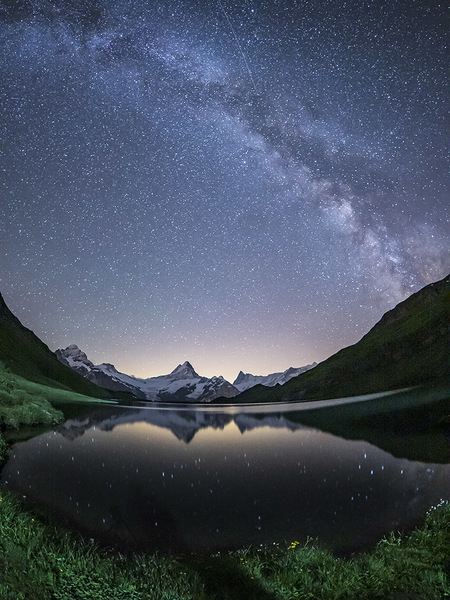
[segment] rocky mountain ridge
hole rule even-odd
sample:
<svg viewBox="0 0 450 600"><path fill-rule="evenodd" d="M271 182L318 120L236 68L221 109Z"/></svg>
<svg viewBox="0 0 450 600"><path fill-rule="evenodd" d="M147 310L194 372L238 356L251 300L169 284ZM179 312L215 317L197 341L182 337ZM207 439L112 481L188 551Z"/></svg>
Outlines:
<svg viewBox="0 0 450 600"><path fill-rule="evenodd" d="M318 364L316 362L299 368L290 367L283 372L277 372L266 375L267 376L254 375L240 371L233 384L240 392L242 392L258 384L268 387L272 387L276 385L282 385L291 379L315 367Z"/></svg>
<svg viewBox="0 0 450 600"><path fill-rule="evenodd" d="M119 372L112 364L106 363L95 365L88 358L86 354L73 344L64 349L58 349L55 353L59 361L68 366L84 377L96 384L111 390L126 391L130 392L137 398L149 401L186 402L209 402L219 397L232 398L239 394L239 390L221 376L209 378L198 375L191 364L187 361L179 365L169 374L145 379L139 378Z"/></svg>
<svg viewBox="0 0 450 600"><path fill-rule="evenodd" d="M114 365L107 363L95 365L77 345L73 344L64 349L58 349L55 353L59 361L68 366L84 377L101 386L114 391L124 391L132 393L135 397L143 400L156 401L209 402L219 397L228 398L233 398L241 392L258 384L270 387L287 382L292 378L314 367L316 363L298 368L291 367L285 371L270 374L266 376L257 376L241 371L233 384L227 381L221 376L209 378L200 376L188 361L179 365L169 374L145 379L136 377L119 372Z"/></svg>

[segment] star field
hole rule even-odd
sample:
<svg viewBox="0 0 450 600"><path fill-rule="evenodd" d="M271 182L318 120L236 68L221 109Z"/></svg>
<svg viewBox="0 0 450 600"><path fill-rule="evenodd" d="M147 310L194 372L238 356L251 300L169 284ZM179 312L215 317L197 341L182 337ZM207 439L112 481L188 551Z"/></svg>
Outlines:
<svg viewBox="0 0 450 600"><path fill-rule="evenodd" d="M167 373L187 359L201 375L235 378L239 370L261 374L319 361L361 337L389 309L422 286L445 276L449 272L446 150L445 141L446 58L445 6L437 1L270 1L194 0L157 2L123 0L6 1L0 9L2 165L0 195L0 289L12 311L53 350L76 342L93 362L112 362L119 370L145 377Z"/></svg>

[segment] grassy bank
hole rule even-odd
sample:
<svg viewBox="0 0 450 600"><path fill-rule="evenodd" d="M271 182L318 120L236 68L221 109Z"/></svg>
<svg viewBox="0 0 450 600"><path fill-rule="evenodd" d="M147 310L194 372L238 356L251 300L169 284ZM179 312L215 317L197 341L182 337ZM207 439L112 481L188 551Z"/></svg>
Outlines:
<svg viewBox="0 0 450 600"><path fill-rule="evenodd" d="M54 407L66 404L106 403L114 402L110 400L93 398L74 392L51 387L33 382L10 372L0 363L0 431L6 429L17 429L24 426L53 425L64 419L64 412Z"/></svg>
<svg viewBox="0 0 450 600"><path fill-rule="evenodd" d="M0 466L6 458L8 446L4 439L4 433L25 428L49 427L58 423L64 419L64 413L54 406L74 405L78 403L84 407L88 402L97 403L109 403L113 401L93 398L70 391L60 389L33 382L10 372L0 361Z"/></svg>
<svg viewBox="0 0 450 600"><path fill-rule="evenodd" d="M35 384L9 372L0 364L0 428L17 428L24 425L30 426L37 425L50 425L59 422L63 417L63 413L52 406L48 399L46 386Z"/></svg>
<svg viewBox="0 0 450 600"><path fill-rule="evenodd" d="M244 597L248 600L321 599L374 600L378 599L439 600L450 596L450 587L446 569L450 515L450 506L445 503L430 511L423 526L406 537L392 536L381 541L370 554L359 555L349 559L337 559L311 542L303 546L294 541L287 548L251 549L208 558L180 559L143 555L128 557L103 551L55 527L26 509L8 493L0 492L0 600L174 600L233 600Z"/></svg>
<svg viewBox="0 0 450 600"><path fill-rule="evenodd" d="M34 384L16 375L9 373L4 367L0 362L0 466L7 458L8 446L1 433L6 430L17 429L24 426L50 425L55 424L63 419L63 413L53 407L45 396L46 386Z"/></svg>

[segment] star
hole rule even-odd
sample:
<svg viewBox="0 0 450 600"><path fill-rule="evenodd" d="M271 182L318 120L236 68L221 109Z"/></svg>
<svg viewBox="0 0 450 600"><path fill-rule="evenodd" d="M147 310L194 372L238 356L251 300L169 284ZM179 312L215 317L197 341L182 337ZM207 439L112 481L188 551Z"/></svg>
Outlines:
<svg viewBox="0 0 450 600"><path fill-rule="evenodd" d="M232 381L240 370L263 374L322 360L344 346L357 341L387 310L427 283L442 278L449 271L444 125L446 67L444 6L422 2L380 2L286 3L184 0L162 5L140 2L62 0L56 5L40 0L31 4L7 4L0 13L3 148L0 288L12 311L54 350L76 342L94 362L112 362L120 370L144 377L161 375L188 359L203 376L222 374Z"/></svg>

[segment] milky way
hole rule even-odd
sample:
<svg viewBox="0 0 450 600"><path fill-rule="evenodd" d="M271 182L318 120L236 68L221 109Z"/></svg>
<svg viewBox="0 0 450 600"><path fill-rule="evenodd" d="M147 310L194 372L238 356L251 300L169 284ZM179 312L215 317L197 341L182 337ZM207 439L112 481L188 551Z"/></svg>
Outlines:
<svg viewBox="0 0 450 600"><path fill-rule="evenodd" d="M100 0L5 2L0 9L2 165L0 207L0 290L14 313L53 349L76 342L94 362L113 362L119 370L145 377L166 373L188 358L201 375L222 375L232 380L241 370L262 374L322 360L345 345L355 342L390 308L427 283L442 278L449 271L445 128L446 34L444 4L409 0L321 1L192 0L159 2Z"/></svg>

